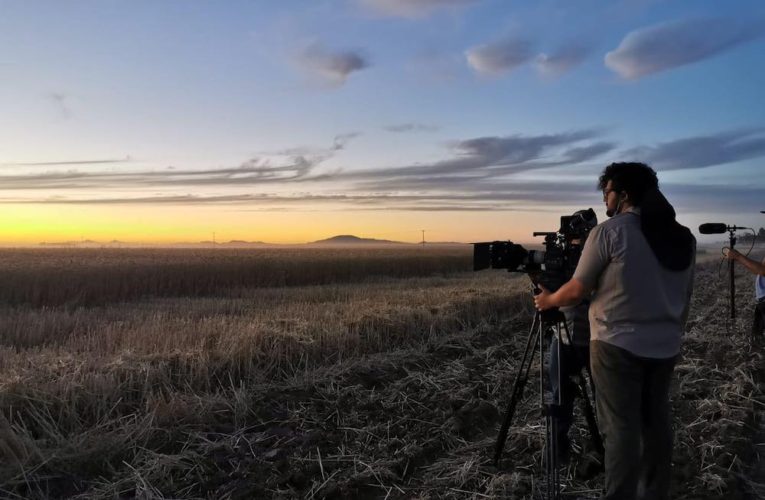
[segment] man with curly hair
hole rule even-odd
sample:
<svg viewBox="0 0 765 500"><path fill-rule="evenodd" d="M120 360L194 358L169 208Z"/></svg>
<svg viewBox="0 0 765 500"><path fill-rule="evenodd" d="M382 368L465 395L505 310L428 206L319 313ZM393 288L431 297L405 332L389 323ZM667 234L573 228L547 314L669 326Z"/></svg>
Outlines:
<svg viewBox="0 0 765 500"><path fill-rule="evenodd" d="M589 234L573 278L552 294L545 289L533 299L539 311L576 304L590 295L589 317L591 334L590 351L591 369L597 393L596 408L605 447L605 491L601 498L610 500L667 499L669 494L671 456L673 439L669 395L672 374L678 358L692 291L695 262L695 239L688 229L676 222L674 209L658 189L658 179L653 169L643 163L613 163L604 169L598 184L610 219L600 224Z"/></svg>

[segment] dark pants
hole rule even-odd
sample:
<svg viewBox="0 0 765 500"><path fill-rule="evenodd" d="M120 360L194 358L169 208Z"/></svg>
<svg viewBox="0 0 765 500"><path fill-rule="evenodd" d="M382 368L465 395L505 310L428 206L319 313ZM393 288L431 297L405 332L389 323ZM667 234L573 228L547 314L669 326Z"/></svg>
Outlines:
<svg viewBox="0 0 765 500"><path fill-rule="evenodd" d="M601 499L633 500L638 499L663 500L668 498L673 435L671 423L669 393L671 378L677 358L657 359L639 357L626 350L601 341L592 341L590 345L590 357L591 369L597 393L596 404L599 426L604 439L605 451L605 492Z"/></svg>
<svg viewBox="0 0 765 500"><path fill-rule="evenodd" d="M762 340L761 338L765 333L765 298L755 305L753 322L752 327L752 338Z"/></svg>
<svg viewBox="0 0 765 500"><path fill-rule="evenodd" d="M553 336L550 349L551 349L549 372L551 389L555 402L560 396L561 411L558 417L558 443L568 443L567 435L573 421L573 412L574 402L579 390L572 377L580 374L589 362L589 346L569 345L560 343L560 357L558 353L558 342L557 337ZM558 382L558 369L560 365L560 386Z"/></svg>

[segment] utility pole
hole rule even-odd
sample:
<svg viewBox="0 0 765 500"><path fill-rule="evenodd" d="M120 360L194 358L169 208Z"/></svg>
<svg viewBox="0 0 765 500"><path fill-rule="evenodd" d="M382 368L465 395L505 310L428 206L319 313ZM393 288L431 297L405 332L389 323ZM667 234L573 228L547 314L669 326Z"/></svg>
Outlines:
<svg viewBox="0 0 765 500"><path fill-rule="evenodd" d="M423 229L421 230L422 234L422 242L421 242L423 250L425 247L425 230Z"/></svg>
<svg viewBox="0 0 765 500"><path fill-rule="evenodd" d="M217 245L216 244L216 234L217 233L213 232L213 246Z"/></svg>

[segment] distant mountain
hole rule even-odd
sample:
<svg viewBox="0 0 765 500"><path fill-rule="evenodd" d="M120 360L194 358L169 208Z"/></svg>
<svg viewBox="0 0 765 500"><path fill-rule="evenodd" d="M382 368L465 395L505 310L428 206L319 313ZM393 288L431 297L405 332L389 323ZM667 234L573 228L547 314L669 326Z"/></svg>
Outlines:
<svg viewBox="0 0 765 500"><path fill-rule="evenodd" d="M254 246L271 245L265 242L259 241L232 240L224 243L220 243L217 245L228 246Z"/></svg>
<svg viewBox="0 0 765 500"><path fill-rule="evenodd" d="M259 241L233 240L226 242L207 240L201 240L203 241L191 242L180 242L173 244L173 246L192 247L235 247L258 246L274 246L271 244Z"/></svg>
<svg viewBox="0 0 765 500"><path fill-rule="evenodd" d="M40 242L38 246L59 247L98 247L103 246L103 244L93 240L88 239L86 240L76 240L56 242Z"/></svg>
<svg viewBox="0 0 765 500"><path fill-rule="evenodd" d="M316 241L308 244L318 244L323 245L327 244L344 245L368 244L385 245L411 245L407 243L388 240L384 240L368 238L362 238L352 235L338 235L325 239Z"/></svg>

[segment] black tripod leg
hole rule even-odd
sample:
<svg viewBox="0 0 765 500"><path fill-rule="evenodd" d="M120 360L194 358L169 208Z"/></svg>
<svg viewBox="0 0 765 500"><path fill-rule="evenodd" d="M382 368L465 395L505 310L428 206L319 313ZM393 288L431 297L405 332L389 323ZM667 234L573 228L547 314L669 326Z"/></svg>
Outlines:
<svg viewBox="0 0 765 500"><path fill-rule="evenodd" d="M498 466L503 451L507 436L518 401L522 398L523 393L533 359L533 352L536 347L536 338L539 334L538 324L541 325L541 320L538 312L534 318L527 340L526 346L522 360L516 375L511 394L511 398L502 425L500 429L495 447L494 462L495 466Z"/></svg>
<svg viewBox="0 0 765 500"><path fill-rule="evenodd" d="M557 500L560 496L560 485L559 470L557 458L558 452L558 443L557 438L558 428L558 424L555 417L551 415L550 410L545 417L546 431L546 439L545 452L543 458L544 462L545 480L545 498Z"/></svg>
<svg viewBox="0 0 765 500"><path fill-rule="evenodd" d="M543 465L543 469L545 472L545 483L546 488L545 495L545 499L558 500L561 494L561 486L559 464L558 460L559 452L559 444L558 437L559 431L558 412L560 407L548 403L545 407L546 444L544 448Z"/></svg>
<svg viewBox="0 0 765 500"><path fill-rule="evenodd" d="M583 372L579 378L579 386L582 396L585 417L594 447L601 456L604 454L604 448L592 405L587 389L587 385Z"/></svg>
<svg viewBox="0 0 765 500"><path fill-rule="evenodd" d="M594 401L595 395L595 388L589 363L583 363L570 337L567 325L565 331L566 336L579 365L584 365L584 370L579 376L579 389L581 393L584 409L584 414L592 440L593 445L598 453L604 455L604 448L594 411L587 389L587 384L584 372L586 372L589 377Z"/></svg>

